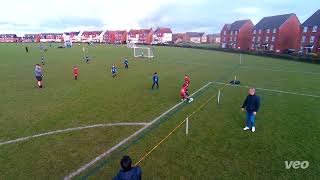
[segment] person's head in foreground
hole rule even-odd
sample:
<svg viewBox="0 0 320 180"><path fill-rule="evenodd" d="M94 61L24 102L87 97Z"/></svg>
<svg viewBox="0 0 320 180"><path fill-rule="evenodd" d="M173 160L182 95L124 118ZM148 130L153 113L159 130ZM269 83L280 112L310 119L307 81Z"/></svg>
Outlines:
<svg viewBox="0 0 320 180"><path fill-rule="evenodd" d="M113 180L141 180L141 171L140 167L132 167L132 162L131 158L127 155L123 156L120 162L120 164L122 168L118 173L117 176L114 177Z"/></svg>
<svg viewBox="0 0 320 180"><path fill-rule="evenodd" d="M255 95L255 90L256 92L255 88L249 88L249 95L253 95L251 96Z"/></svg>

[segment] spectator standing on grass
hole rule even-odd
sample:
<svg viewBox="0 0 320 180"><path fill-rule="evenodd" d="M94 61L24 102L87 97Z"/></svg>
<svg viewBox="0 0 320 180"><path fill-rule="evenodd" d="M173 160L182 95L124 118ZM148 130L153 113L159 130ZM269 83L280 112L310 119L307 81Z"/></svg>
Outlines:
<svg viewBox="0 0 320 180"><path fill-rule="evenodd" d="M157 89L159 89L159 85L158 81L159 83L159 78L157 72L155 72L153 77L153 81L152 90L153 90L155 85L157 85Z"/></svg>
<svg viewBox="0 0 320 180"><path fill-rule="evenodd" d="M126 155L121 159L120 164L122 168L114 178L113 176L113 180L141 180L141 176L142 172L140 167L132 167L132 161L130 157Z"/></svg>
<svg viewBox="0 0 320 180"><path fill-rule="evenodd" d="M26 53L29 53L29 50L27 46L25 48Z"/></svg>
<svg viewBox="0 0 320 180"><path fill-rule="evenodd" d="M249 94L246 98L244 102L242 107L242 111L246 110L246 124L245 128L242 129L245 130L245 131L250 129L251 126L251 132L255 132L255 118L260 106L260 97L256 95L255 90L255 88L250 88L249 90Z"/></svg>

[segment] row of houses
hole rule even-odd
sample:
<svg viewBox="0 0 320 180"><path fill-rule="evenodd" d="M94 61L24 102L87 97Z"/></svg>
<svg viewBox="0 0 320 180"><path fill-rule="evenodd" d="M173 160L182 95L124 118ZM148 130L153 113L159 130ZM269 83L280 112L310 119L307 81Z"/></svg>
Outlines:
<svg viewBox="0 0 320 180"><path fill-rule="evenodd" d="M22 37L18 37L17 35L13 34L6 34L0 35L0 42L62 42L66 41L77 42L100 42L114 44L128 43L145 44L153 44L176 43L184 42L201 43L220 43L220 34L207 34L199 32L193 32L181 33L173 34L171 28L158 28L154 29L150 28L151 29L135 29L128 31L130 32L117 30L115 31L108 30L104 31L78 31L59 33L50 33L30 34L26 34Z"/></svg>
<svg viewBox="0 0 320 180"><path fill-rule="evenodd" d="M238 20L230 24L225 24L222 29L220 35L222 48L229 48L245 50L258 50L278 52L291 51L297 50L309 53L320 53L320 9L314 13L314 14L301 24L295 13L288 14L265 17L260 20L255 26L250 19L244 20Z"/></svg>
<svg viewBox="0 0 320 180"><path fill-rule="evenodd" d="M19 37L15 34L0 34L0 42L62 42L66 41L77 42L100 42L114 44L119 43L126 43L153 44L160 44L172 42L172 32L170 28L158 28L154 29L150 28L151 29L144 29L125 31L112 31L108 30L104 31L84 31L57 33L51 33L29 34L25 34L23 37Z"/></svg>

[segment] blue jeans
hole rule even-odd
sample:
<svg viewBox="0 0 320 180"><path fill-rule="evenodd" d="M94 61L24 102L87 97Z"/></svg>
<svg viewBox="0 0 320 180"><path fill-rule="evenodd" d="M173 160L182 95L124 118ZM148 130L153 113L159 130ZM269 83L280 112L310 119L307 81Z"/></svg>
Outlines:
<svg viewBox="0 0 320 180"><path fill-rule="evenodd" d="M254 121L255 123L255 117L253 113L254 112L247 112L246 115L246 127L250 127L248 128L253 127L255 127Z"/></svg>

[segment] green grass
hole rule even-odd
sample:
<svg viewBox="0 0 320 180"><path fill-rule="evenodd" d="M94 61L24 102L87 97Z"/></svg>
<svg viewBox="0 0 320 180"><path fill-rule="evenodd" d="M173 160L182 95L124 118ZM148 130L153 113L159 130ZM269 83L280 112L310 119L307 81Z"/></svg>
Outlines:
<svg viewBox="0 0 320 180"><path fill-rule="evenodd" d="M133 50L121 47L93 45L89 47L89 53L93 60L90 64L85 64L82 58L82 46L75 46L70 49L48 48L44 69L44 89L38 89L33 74L34 64L40 63L40 52L36 44L30 44L31 54L24 53L24 44L0 44L0 53L2 57L0 61L0 142L54 130L103 123L128 122L149 122L171 107L179 102L179 91L182 84L184 74L189 74L192 82L189 92L194 92L209 81L227 82L237 76L243 85L307 94L320 95L320 66L311 64L255 56L243 55L243 63L239 67L239 54L192 49L156 47L154 60L132 58ZM143 179L315 179L320 176L320 146L318 142L320 125L319 98L257 90L263 103L256 119L257 132L242 132L245 115L239 111L248 89L228 86L222 91L221 104L217 104L215 98L190 118L190 135L184 135L184 125L172 135L140 164L143 170ZM85 164L140 128L142 126L121 126L82 130L37 138L19 143L0 146L0 179L60 179ZM118 172L120 155L129 154L135 162L154 146L176 126L201 105L218 92L222 85L210 85L207 89L197 95L193 103L181 106L177 111L162 119L156 126L137 137L138 140L129 142L126 149L121 148L81 174L78 178L89 177L89 179L109 179ZM310 161L309 169L286 170L284 161L296 161ZM158 72L160 77L160 91L150 91L153 72ZM79 67L79 81L72 80L72 68L76 63ZM112 65L119 66L119 76L113 80L110 71ZM125 71L121 62L125 56L129 57L129 70Z"/></svg>

